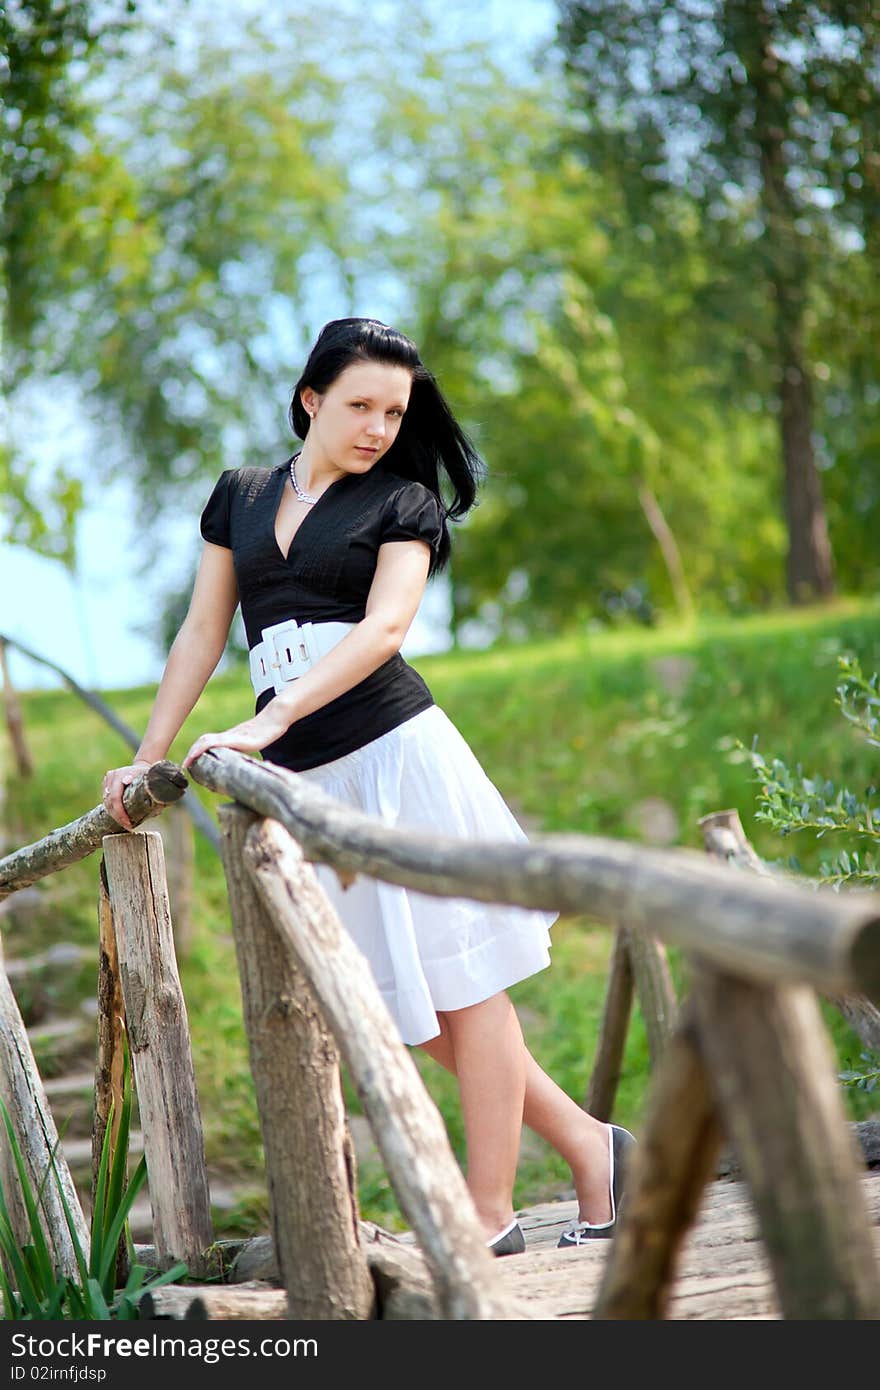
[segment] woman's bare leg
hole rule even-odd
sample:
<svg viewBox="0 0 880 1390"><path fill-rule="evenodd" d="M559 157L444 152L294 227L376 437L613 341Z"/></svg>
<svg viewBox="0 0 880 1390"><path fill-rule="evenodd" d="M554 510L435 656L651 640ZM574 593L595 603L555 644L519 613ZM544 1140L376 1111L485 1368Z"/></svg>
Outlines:
<svg viewBox="0 0 880 1390"><path fill-rule="evenodd" d="M523 1118L526 1054L518 1018L507 996L502 993L463 1009L445 1012L443 1022L455 1057L467 1146L467 1184L488 1240L502 1230L513 1220L512 1200Z"/></svg>
<svg viewBox="0 0 880 1390"><path fill-rule="evenodd" d="M579 1205L579 1220L598 1223L611 1219L607 1127L588 1114L550 1078L527 1049L517 1026L525 1059L525 1090L522 1121L554 1147L570 1166ZM453 1074L457 1074L457 1058L453 1032L449 1026L450 1013L439 1013L441 1035L419 1045L424 1051ZM494 998L505 998L512 1012L513 1007L505 994Z"/></svg>

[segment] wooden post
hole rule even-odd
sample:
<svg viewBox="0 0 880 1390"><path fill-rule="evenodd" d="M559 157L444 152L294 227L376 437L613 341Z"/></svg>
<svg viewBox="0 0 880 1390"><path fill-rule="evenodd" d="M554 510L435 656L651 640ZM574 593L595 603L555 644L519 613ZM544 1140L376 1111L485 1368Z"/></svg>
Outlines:
<svg viewBox="0 0 880 1390"><path fill-rule="evenodd" d="M186 798L184 802L172 804L157 821L157 828L162 836L176 954L179 961L187 955L191 946L194 854L193 822L186 809Z"/></svg>
<svg viewBox="0 0 880 1390"><path fill-rule="evenodd" d="M124 1090L124 1049L125 1017L113 920L105 864L102 857L99 872L99 905L98 1031L92 1147L92 1182L91 1195L93 1212L100 1160L111 1107L113 1111L110 1158L112 1164L121 1118ZM127 1275L128 1256L124 1234L120 1241L117 1263L117 1286L124 1285Z"/></svg>
<svg viewBox="0 0 880 1390"><path fill-rule="evenodd" d="M416 1234L436 1284L444 1319L487 1319L520 1316L503 1297L496 1261L489 1255L464 1178L451 1150L445 1128L397 1031L362 954L345 931L295 841L279 823L268 819L248 830L243 856L283 943L306 972L357 1087L397 1197Z"/></svg>
<svg viewBox="0 0 880 1390"><path fill-rule="evenodd" d="M854 1032L868 1050L880 1056L880 1009L863 995L850 996L826 996L840 1012Z"/></svg>
<svg viewBox="0 0 880 1390"><path fill-rule="evenodd" d="M696 1217L705 1184L712 1178L722 1140L709 1076L699 1049L692 1016L686 1004L679 1024L673 1032L654 1075L640 1141L629 1158L627 1189L617 1230L593 1312L593 1319L655 1319L664 1317L675 1272L675 1264L685 1236Z"/></svg>
<svg viewBox="0 0 880 1390"><path fill-rule="evenodd" d="M612 1114L619 1080L633 1000L633 975L626 933L619 929L615 932L599 1034L591 1076L583 1108L597 1119L607 1123Z"/></svg>
<svg viewBox="0 0 880 1390"><path fill-rule="evenodd" d="M112 1143L116 1143L123 1099L125 1013L119 974L119 966L105 862L101 859L99 874L99 906L98 1038L95 1085L95 1110L93 1132L93 1189L111 1107L114 1111Z"/></svg>
<svg viewBox="0 0 880 1390"><path fill-rule="evenodd" d="M15 758L18 775L25 779L33 774L33 762L26 741L20 703L9 674L6 651L7 642L0 637L0 669L2 673L3 695L6 722Z"/></svg>
<svg viewBox="0 0 880 1390"><path fill-rule="evenodd" d="M737 809L727 809L701 817L698 823L703 830L706 852L712 857L748 870L778 883L787 882L786 878L774 874L755 852L746 836ZM824 995L839 1011L867 1049L880 1055L880 1009L863 994L839 995Z"/></svg>
<svg viewBox="0 0 880 1390"><path fill-rule="evenodd" d="M161 837L156 831L105 836L103 846L112 906L127 1027L144 1142L157 1255L163 1268L182 1258L193 1275L207 1268L204 1254L213 1239L202 1130L185 1005L177 970L165 879Z"/></svg>
<svg viewBox="0 0 880 1390"><path fill-rule="evenodd" d="M288 1317L299 1320L368 1319L373 1313L375 1294L359 1232L356 1165L347 1131L336 1047L306 977L286 951L241 859L246 830L259 819L236 804L219 807L221 842L241 984L244 1019L264 1144L274 1248L287 1294Z"/></svg>
<svg viewBox="0 0 880 1390"><path fill-rule="evenodd" d="M42 1208L47 1239L53 1252L56 1271L78 1278L78 1266L59 1191L63 1192L70 1209L77 1238L87 1260L90 1246L89 1233L67 1162L58 1146L58 1136L17 1003L0 961L0 1092L9 1112L13 1130L33 1191L42 1187ZM16 1236L20 1244L30 1244L32 1240L19 1197L18 1177L12 1165L5 1125L0 1130L0 1149L3 1155L3 1183L11 1213L17 1223ZM57 1178L49 1170L53 1153Z"/></svg>
<svg viewBox="0 0 880 1390"><path fill-rule="evenodd" d="M665 1048L675 1019L677 1004L665 946L651 935L627 929L625 935L635 983L635 989L645 1026L652 1065L656 1066Z"/></svg>
<svg viewBox="0 0 880 1390"><path fill-rule="evenodd" d="M802 985L758 985L708 968L695 969L691 994L696 1010L701 1048L709 1066L723 1121L755 1201L784 1316L797 1320L880 1318L880 1279L870 1237L871 1225L860 1181L860 1157L847 1125L830 1048L813 991Z"/></svg>

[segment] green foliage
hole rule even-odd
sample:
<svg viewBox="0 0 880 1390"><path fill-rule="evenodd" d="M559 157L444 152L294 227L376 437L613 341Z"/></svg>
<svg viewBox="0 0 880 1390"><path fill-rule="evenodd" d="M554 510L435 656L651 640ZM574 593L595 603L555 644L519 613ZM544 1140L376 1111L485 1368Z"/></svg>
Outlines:
<svg viewBox="0 0 880 1390"><path fill-rule="evenodd" d="M812 471L815 494L827 493L829 524L841 586L876 585L880 566L874 541L880 517L880 489L876 466L880 389L877 370L878 242L873 147L880 49L877 7L869 1L768 4L763 0L713 0L696 8L654 0L635 5L609 0L558 0L558 36L572 104L580 118L571 125L570 146L618 191L627 215L622 244L665 259L675 240L669 207L689 206L709 273L683 304L682 332L703 341L702 353L687 360L724 380L728 406L715 422L751 414L770 424L785 386L804 381L805 390L780 418L783 433L797 412L801 437L812 435L813 446L800 446L801 466ZM662 318L651 301L640 328L667 351ZM811 535L804 529L792 551L810 552Z"/></svg>
<svg viewBox="0 0 880 1390"><path fill-rule="evenodd" d="M128 1213L147 1176L143 1156L126 1186L132 1100L130 1066L126 1049L122 1108L116 1144L111 1162L113 1106L108 1117L98 1168L88 1258L83 1249L55 1162L54 1152L37 1191L33 1190L5 1102L0 1099L0 1110L17 1175L32 1241L21 1247L16 1239L3 1186L0 1181L0 1248L5 1268L0 1268L0 1279L6 1319L53 1320L63 1318L83 1320L136 1319L138 1298L145 1291L173 1281L186 1274L186 1266L180 1262L162 1274L151 1275L146 1267L132 1260L124 1288L116 1290L115 1280L119 1242L127 1232ZM50 1172L55 1180L74 1251L80 1279L58 1272L50 1253L40 1218L41 1194Z"/></svg>
<svg viewBox="0 0 880 1390"><path fill-rule="evenodd" d="M4 81L0 137L0 306L4 347L0 375L8 415L3 419L4 437L0 442L0 539L73 564L75 518L81 502L81 485L68 465L56 465L50 477L35 478L32 458L18 456L11 415L15 388L33 372L31 348L58 293L65 231L74 213L74 170L83 160L78 152L91 121L74 72L83 71L98 49L111 43L135 8L133 0L111 0L100 7L91 0L10 0L0 8L0 72Z"/></svg>
<svg viewBox="0 0 880 1390"><path fill-rule="evenodd" d="M877 1056L869 1052L862 1052L860 1056L867 1069L862 1071L846 1070L839 1073L839 1077L844 1084L851 1085L867 1093L873 1092L880 1081L880 1066L873 1065L878 1062Z"/></svg>
<svg viewBox="0 0 880 1390"><path fill-rule="evenodd" d="M197 51L176 41L162 9L139 9L123 23L122 2L83 7L94 41L69 51L82 78L73 85L62 76L28 118L35 149L65 136L63 162L43 161L53 172L7 224L19 258L6 354L10 419L29 421L34 400L61 380L94 426L101 481L124 473L138 488L141 524L156 522L165 506L195 509L221 467L276 460L287 446L284 407L303 349L327 311L377 313L409 329L487 458L490 473L480 506L460 529L452 577L453 625L521 639L588 621L615 622L614 594L644 594L646 610L662 613L681 603L645 508L653 496L682 555L683 587L705 611L758 608L783 593L785 529L767 456L774 433L766 371L752 356L747 329L760 320L753 253L737 241L752 217L749 206L726 206L721 220L704 217L690 189L667 186L641 198L616 164L582 159L582 122L558 75L503 68L485 43L450 43L417 4L388 8L380 24L395 58L395 83L376 84L374 49L347 15L286 0L281 23L232 15L202 31ZM67 472L49 481L11 429L5 537L70 560L74 496ZM847 508L848 485L834 495L840 538L858 530L860 545L841 548L861 575L872 574L870 440L860 426L848 443L861 505ZM36 38L16 49L22 93L38 67L39 45ZM852 335L837 331L839 352L851 351ZM182 588L187 562L168 582ZM849 401L835 421L856 419ZM96 20L118 20L106 36Z"/></svg>
<svg viewBox="0 0 880 1390"><path fill-rule="evenodd" d="M0 537L6 543L24 546L38 553L60 560L69 568L73 566L75 521L82 502L82 484L62 467L56 467L50 480L44 479L38 489L34 487L34 472L33 463L20 457L9 447L0 442L0 498L3 502L3 515L0 521Z"/></svg>
<svg viewBox="0 0 880 1390"><path fill-rule="evenodd" d="M36 481L18 436L33 410L31 391L72 390L102 449L100 478L105 482L115 469L132 477L141 491L144 521L156 517L157 492L178 490L182 479L219 473L227 454L278 448L290 368L274 347L275 331L296 338L303 297L300 264L309 258L320 274L344 260L346 219L339 208L344 168L330 142L340 86L303 53L306 25L299 27L295 52L267 44L254 33L215 40L201 35L195 68L188 45L176 48L171 20L159 10L138 13L124 0L102 6L87 0L14 0L7 18L11 88L3 145L5 188L1 222L7 470L0 478L5 538L71 561L70 470L60 471L54 503L46 476ZM327 295L347 297L344 269ZM142 55L149 41L151 59L147 73Z"/></svg>
<svg viewBox="0 0 880 1390"><path fill-rule="evenodd" d="M774 758L770 763L754 748L747 751L761 788L755 817L771 826L783 836L802 831L813 831L817 840L840 831L873 845L880 845L880 808L870 802L879 792L874 782L866 788L863 800L849 790L822 776L805 776L800 763L793 774L784 761ZM836 703L845 719L864 734L869 745L880 749L880 672L866 678L857 657L847 653L838 658L840 682L836 688ZM842 886L872 888L880 883L880 854L849 848L819 862L818 882L839 891ZM861 1052L861 1060L867 1064L868 1070L845 1069L838 1074L843 1083L870 1094L875 1089L880 1073L875 1065L879 1059L869 1052ZM798 869L797 859L792 859L788 867Z"/></svg>
<svg viewBox="0 0 880 1390"><path fill-rule="evenodd" d="M383 194L391 227L376 248L411 289L414 331L426 357L488 459L489 473L480 504L455 539L453 627L464 635L471 621L485 633L520 638L612 618L604 595L638 587L654 608L668 611L676 601L664 559L645 512L643 488L651 490L679 546L687 586L707 607L750 606L781 592L785 534L766 460L773 425L729 398L737 336L699 307L711 288L716 267L691 202L683 194L652 210L651 226L633 227L632 212L613 179L573 155L573 121L554 82L523 77L515 84L483 53L459 55L455 85L428 80L427 61L386 92L382 126L395 160ZM434 50L434 71L448 59Z"/></svg>
<svg viewBox="0 0 880 1390"><path fill-rule="evenodd" d="M800 762L793 773L782 759L774 759L769 763L755 747L747 751L761 788L756 815L784 836L806 830L814 830L817 840L836 831L848 832L871 845L880 845L880 808L874 800L880 788L873 783L864 790L863 798L819 775L805 776ZM838 658L841 681L836 690L836 703L845 719L864 734L868 743L880 748L880 674L864 677L859 660L850 654ZM880 859L876 853L844 848L834 858L821 860L818 879L838 889L845 884L870 887L880 882Z"/></svg>

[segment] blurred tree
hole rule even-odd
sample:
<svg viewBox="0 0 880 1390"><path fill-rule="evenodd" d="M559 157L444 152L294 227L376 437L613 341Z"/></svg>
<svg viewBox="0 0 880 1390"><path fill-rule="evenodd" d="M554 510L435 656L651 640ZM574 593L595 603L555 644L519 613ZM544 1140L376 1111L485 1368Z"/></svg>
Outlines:
<svg viewBox="0 0 880 1390"><path fill-rule="evenodd" d="M1 485L8 500L7 537L71 559L70 536L28 486L32 465L18 452L9 416L25 419L35 382L43 393L70 385L98 440L100 482L122 473L136 480L145 524L156 517L172 489L189 504L186 486L215 474L232 459L263 458L282 439L291 350L312 327L304 323L303 276L324 277L334 306L351 295L342 204L347 190L345 164L333 146L339 84L301 52L282 51L255 31L244 44L200 42L196 54L168 37L169 15L113 29L114 46L91 14L112 15L112 6L16 2L7 25L16 101L7 114L3 164L9 194L3 212L6 441ZM72 519L79 491L72 475L60 469L58 497Z"/></svg>
<svg viewBox="0 0 880 1390"><path fill-rule="evenodd" d="M566 55L573 97L587 118L581 143L591 163L610 172L616 167L630 195L651 203L664 187L686 188L700 204L707 223L734 220L752 250L752 272L764 282L763 313L745 332L766 365L778 409L784 469L784 496L789 538L787 579L794 602L833 591L832 557L814 446L814 408L807 340L815 305L810 292L829 254L833 257L854 231L863 244L878 210L877 99L880 22L873 0L809 0L780 4L772 0L717 0L698 7L670 0L609 3L604 0L560 0L559 38ZM743 294L743 280L737 275L726 286L735 298Z"/></svg>
<svg viewBox="0 0 880 1390"><path fill-rule="evenodd" d="M650 225L634 224L620 183L565 151L567 118L553 88L529 78L514 84L485 52L458 51L449 58L434 45L427 60L389 88L376 139L387 152L381 211L369 248L377 274L391 266L411 295L411 331L486 455L490 469L480 505L457 538L452 574L455 629L477 619L484 634L555 630L608 614L602 594L642 590L658 605L689 613L693 594L720 606L757 604L772 596L767 553L781 566L785 540L765 467L767 428L759 412L731 402L727 386L740 346L726 319L692 311L712 289L713 265L690 197L668 190Z"/></svg>
<svg viewBox="0 0 880 1390"><path fill-rule="evenodd" d="M69 215L64 181L77 158L77 143L91 120L82 101L77 80L100 45L108 45L124 28L135 9L134 0L96 4L91 0L8 0L0 9L0 75L4 84L0 141L0 297L4 351L0 368L3 396L3 438L0 442L0 490L5 538L71 562L74 519L82 496L78 482L62 464L35 494L31 463L17 455L12 438L8 401L25 373L34 336L58 288L58 265L49 250Z"/></svg>
<svg viewBox="0 0 880 1390"><path fill-rule="evenodd" d="M209 479L223 467L274 461L288 442L283 409L302 354L321 322L343 312L374 313L410 331L487 457L490 472L481 505L460 530L452 573L454 627L476 620L488 634L551 630L627 609L760 606L783 592L786 533L778 502L767 394L766 281L754 271L755 206L737 193L708 208L685 179L644 177L643 146L607 126L590 131L608 149L583 160L584 126L560 79L499 68L485 44L444 43L418 3L395 8L380 33L394 60L394 82L376 82L375 46L341 14L288 0L281 25L275 12L222 25L222 41L201 30L198 44L170 40L140 17L75 73L79 116L62 175L34 210L5 368L22 420L29 401L72 382L96 432L95 479L124 474L137 482L145 527L170 505L195 519ZM808 358L835 364L827 389L842 390L836 363L847 358L846 400L855 400L859 371L870 374L868 337L837 336L831 314L809 326ZM847 280L845 249L821 220L826 238L825 284L857 298L871 293L869 277ZM853 460L865 458L867 404L848 438ZM875 565L866 517L851 564ZM20 466L6 493L29 480Z"/></svg>

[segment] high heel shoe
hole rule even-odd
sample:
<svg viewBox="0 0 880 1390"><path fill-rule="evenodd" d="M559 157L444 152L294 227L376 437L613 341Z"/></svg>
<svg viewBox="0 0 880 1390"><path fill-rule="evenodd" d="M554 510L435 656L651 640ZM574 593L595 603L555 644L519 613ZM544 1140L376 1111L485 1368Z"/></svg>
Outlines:
<svg viewBox="0 0 880 1390"><path fill-rule="evenodd" d="M609 1187L611 1203L611 1219L603 1223L576 1222L562 1231L557 1248L570 1248L595 1239L605 1239L613 1237L616 1226L626 1178L626 1163L628 1151L637 1143L632 1134L619 1126L609 1125Z"/></svg>
<svg viewBox="0 0 880 1390"><path fill-rule="evenodd" d="M523 1233L515 1218L514 1221L486 1243L490 1253L498 1257L520 1253L525 1250L525 1242Z"/></svg>

